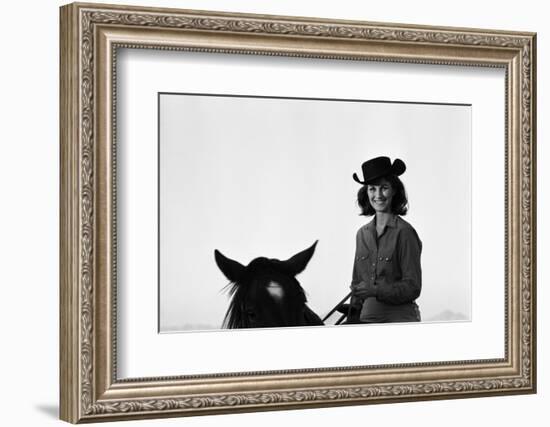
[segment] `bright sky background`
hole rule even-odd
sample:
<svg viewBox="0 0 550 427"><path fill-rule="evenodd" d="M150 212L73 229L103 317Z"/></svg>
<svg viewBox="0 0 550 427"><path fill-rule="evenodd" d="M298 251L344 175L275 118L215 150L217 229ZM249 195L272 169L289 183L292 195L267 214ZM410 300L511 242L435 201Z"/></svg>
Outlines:
<svg viewBox="0 0 550 427"><path fill-rule="evenodd" d="M306 270L298 278L307 293L311 308L323 317L348 291L355 247L355 235L358 228L370 219L360 216L355 197L360 186L352 180L353 171L359 173L362 161L381 155L401 158L408 166L402 178L409 196L410 210L405 219L415 227L422 241L423 291L418 301L424 321L471 319L471 106L418 104L199 96L162 94L160 98L159 178L160 274L160 332L220 328L229 300L222 290L228 282L214 263L214 248L245 265L257 256L285 259L319 240L316 252Z"/></svg>

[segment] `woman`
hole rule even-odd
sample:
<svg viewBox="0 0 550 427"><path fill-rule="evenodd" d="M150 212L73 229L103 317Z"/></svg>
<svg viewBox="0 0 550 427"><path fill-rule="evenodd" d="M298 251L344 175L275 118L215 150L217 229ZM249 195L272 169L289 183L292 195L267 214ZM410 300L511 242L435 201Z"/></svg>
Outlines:
<svg viewBox="0 0 550 427"><path fill-rule="evenodd" d="M378 157L362 163L363 181L359 180L357 174L353 174L354 180L363 185L358 193L358 203L362 210L362 215L375 217L358 230L356 238L356 251L351 288L352 296L348 323L420 322L420 313L415 300L419 297L421 290L421 265L420 260L422 244L414 228L400 217L407 213L408 203L403 183L398 177L405 172L406 166L402 160L396 158L392 164L388 157Z"/></svg>

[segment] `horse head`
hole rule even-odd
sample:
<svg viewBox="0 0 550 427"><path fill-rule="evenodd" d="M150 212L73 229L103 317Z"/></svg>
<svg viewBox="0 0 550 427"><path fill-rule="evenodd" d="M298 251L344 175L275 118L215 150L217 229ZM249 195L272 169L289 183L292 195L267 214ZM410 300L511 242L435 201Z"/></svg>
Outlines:
<svg viewBox="0 0 550 427"><path fill-rule="evenodd" d="M215 259L218 266L230 283L229 288L231 299L224 321L224 327L231 328L247 328L322 325L322 321L307 305L307 300L303 289L295 277L304 270L314 253L317 241L312 246L284 261L262 257L254 259L246 267L236 261L226 257L219 251L215 249Z"/></svg>

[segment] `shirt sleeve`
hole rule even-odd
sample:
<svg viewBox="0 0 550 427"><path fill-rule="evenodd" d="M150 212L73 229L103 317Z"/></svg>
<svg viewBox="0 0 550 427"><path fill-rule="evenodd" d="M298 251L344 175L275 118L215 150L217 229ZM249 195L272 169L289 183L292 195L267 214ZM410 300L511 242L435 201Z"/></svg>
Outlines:
<svg viewBox="0 0 550 427"><path fill-rule="evenodd" d="M351 284L354 285L355 285L361 282L361 278L358 271L357 264L357 259L355 259L354 262L352 275L352 279Z"/></svg>
<svg viewBox="0 0 550 427"><path fill-rule="evenodd" d="M420 260L422 247L421 242L416 232L413 228L406 228L400 231L397 243L396 254L398 257L402 275L401 279L392 283L385 283L377 288L377 299L383 302L391 304L404 304L413 301L419 297L421 290L421 264Z"/></svg>
<svg viewBox="0 0 550 427"><path fill-rule="evenodd" d="M352 278L351 284L353 285L357 284L361 282L361 278L358 269L357 263L359 246L359 242L361 238L361 230L358 230L356 236L356 241L354 259L353 267Z"/></svg>
<svg viewBox="0 0 550 427"><path fill-rule="evenodd" d="M359 230L356 237L356 247L353 267L352 278L351 284L352 286L360 283L362 280L358 270L357 264L358 252L358 248L359 244L358 244L360 237L360 230ZM353 305L359 305L362 303L362 299L356 296L352 296L350 302Z"/></svg>

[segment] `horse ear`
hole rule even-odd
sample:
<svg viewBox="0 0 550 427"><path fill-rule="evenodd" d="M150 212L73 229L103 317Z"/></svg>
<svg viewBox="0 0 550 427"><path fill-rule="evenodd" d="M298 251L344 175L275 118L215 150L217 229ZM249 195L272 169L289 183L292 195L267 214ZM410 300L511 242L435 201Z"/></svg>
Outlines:
<svg viewBox="0 0 550 427"><path fill-rule="evenodd" d="M245 272L245 267L238 262L233 260L226 257L220 252L216 249L214 252L216 264L228 280L232 282L236 282L241 276Z"/></svg>
<svg viewBox="0 0 550 427"><path fill-rule="evenodd" d="M306 267L313 255L318 241L316 241L313 245L307 249L293 256L287 260L283 262L285 269L295 276L303 271Z"/></svg>

